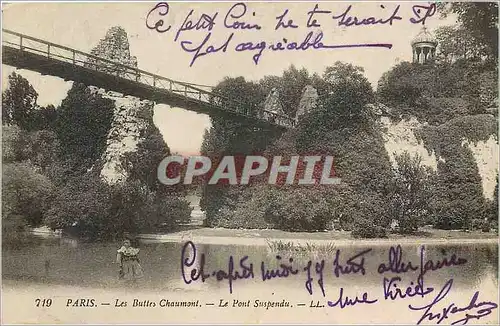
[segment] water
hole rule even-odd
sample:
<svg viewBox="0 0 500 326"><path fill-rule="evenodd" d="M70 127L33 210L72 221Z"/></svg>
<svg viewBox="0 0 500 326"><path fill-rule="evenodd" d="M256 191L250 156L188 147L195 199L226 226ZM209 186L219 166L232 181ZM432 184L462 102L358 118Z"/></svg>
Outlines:
<svg viewBox="0 0 500 326"><path fill-rule="evenodd" d="M116 250L120 247L121 243L80 243L76 240L64 238L44 238L32 236L30 243L16 248L2 246L3 279L39 280L43 282L94 287L106 287L121 286L117 279ZM494 244L478 244L474 245L426 245L425 260L431 259L435 261L450 258L452 254L467 260L466 264L431 272L425 279L438 284L452 278L459 287L474 288L485 278L490 277L498 282L498 246ZM140 255L141 264L147 273L142 286L151 288L166 287L174 280L181 280L181 261L180 257L183 244L177 243L142 243ZM206 256L205 271L227 270L229 257L232 255L237 266L241 257L249 256L248 262L255 264L256 277L254 282L260 282L260 263L264 262L270 268L278 267L276 254L282 255L282 261L287 261L292 255L287 252L272 252L268 247L258 246L202 245L196 244L198 259L203 252ZM295 267L305 267L310 259L314 261L326 260L325 274L326 281L339 286L360 282L371 284L381 283L381 278L377 270L379 264L388 262L389 246L375 246L370 253L364 254L366 275L361 279L359 274L348 274L338 278L332 275L335 249L331 250L329 257L319 257L314 252L310 255L303 254L293 257ZM420 261L420 245L407 245L402 247L402 262L411 262L417 266ZM344 261L369 247L340 247L340 262L345 265ZM224 286L228 282L207 282L207 288Z"/></svg>
<svg viewBox="0 0 500 326"><path fill-rule="evenodd" d="M381 307L388 307L389 301L384 300L383 279L398 276L402 279L398 284L403 290L417 279L418 271L399 274L388 272L382 275L377 270L380 263L388 263L389 246L379 245L372 247L340 247L340 261L344 266L347 259L366 249L373 249L365 255L365 276L359 273L335 276L333 272L333 264L336 248L331 249L330 254L321 253L327 257L318 257L316 253L294 257L293 266L299 270L298 275L263 282L261 278L261 261L269 269L278 267L277 253L264 246L197 245L197 259L194 267L199 268L201 253L206 255L205 273L228 269L229 256L233 256L237 271L241 257L248 256L247 264L254 263L255 279L233 281L233 295L229 294L228 280L217 281L212 276L205 283L197 282L187 285L183 280L181 272L181 252L183 244L173 243L141 243L140 259L146 276L138 286L143 293L191 293L220 298L247 298L262 297L276 300L285 298L294 304L303 303L309 305L311 300L336 300L339 296L339 289L344 288L344 294L352 297L367 292L370 299L377 298L381 303L375 308L366 305L372 315L367 321L389 322L391 318L382 315ZM31 243L16 248L2 246L3 279L20 284L46 284L109 291L125 287L118 280L118 266L114 263L120 243L84 243L64 238L41 238L33 237ZM464 245L427 245L424 258L435 262L454 255L468 261L464 264L427 272L425 276L425 287L435 287L437 293L449 279L453 279L453 286L447 299L454 303L467 305L475 291L480 291L479 300L498 302L498 244L468 244ZM415 323L419 316L418 312L409 317L408 305L411 301L399 300L399 302L390 302L402 314L392 321L400 323L407 317L406 322ZM402 263L420 264L420 245L403 245ZM321 292L314 269L314 263L325 259L324 278L325 297ZM312 277L313 296L309 294L305 285L307 274L303 269L311 258L313 262ZM334 321L344 323L359 322L359 315L352 314L348 317ZM281 261L288 261L291 255L281 252ZM421 299L417 302L427 303L435 296L431 292L429 299ZM286 322L286 314L281 316L277 321ZM334 322L330 319L318 319L319 322ZM222 320L214 317L213 322ZM263 318L270 322L276 320Z"/></svg>

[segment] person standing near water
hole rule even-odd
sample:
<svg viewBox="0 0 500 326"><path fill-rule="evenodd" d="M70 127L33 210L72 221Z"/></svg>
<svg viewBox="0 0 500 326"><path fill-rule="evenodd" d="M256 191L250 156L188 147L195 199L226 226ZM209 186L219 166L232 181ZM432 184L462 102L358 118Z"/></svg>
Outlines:
<svg viewBox="0 0 500 326"><path fill-rule="evenodd" d="M135 248L131 246L130 240L126 239L123 243L122 247L117 250L117 256L116 260L120 267L119 278L130 282L134 282L143 277L144 274L138 258L139 248Z"/></svg>

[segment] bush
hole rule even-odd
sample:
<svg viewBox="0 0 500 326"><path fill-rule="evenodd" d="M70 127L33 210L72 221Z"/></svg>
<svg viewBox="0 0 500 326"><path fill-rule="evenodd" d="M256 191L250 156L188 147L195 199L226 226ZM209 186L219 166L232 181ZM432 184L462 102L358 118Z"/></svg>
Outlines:
<svg viewBox="0 0 500 326"><path fill-rule="evenodd" d="M333 216L333 211L327 200L313 188L299 187L301 188L292 188L284 190L275 190L271 192L269 200L270 202L266 214L266 219L277 228L290 231L322 231L328 229L331 224Z"/></svg>
<svg viewBox="0 0 500 326"><path fill-rule="evenodd" d="M2 188L2 215L8 217L12 215L22 216L27 224L35 227L40 225L52 199L54 187L48 178L37 172L35 168L29 163L10 163L3 165Z"/></svg>
<svg viewBox="0 0 500 326"><path fill-rule="evenodd" d="M352 237L372 238L385 237L390 221L389 215L387 213L386 206L381 196L377 194L367 194L363 195L359 194L349 197L350 203L346 208L344 214L350 218L353 222Z"/></svg>
<svg viewBox="0 0 500 326"><path fill-rule="evenodd" d="M65 186L59 189L45 220L46 225L53 229L73 229L80 236L93 239L103 237L110 238L114 235L105 233L115 222L115 216L110 215L111 199L111 190L109 186L102 181L97 176L89 175L80 176L72 178Z"/></svg>
<svg viewBox="0 0 500 326"><path fill-rule="evenodd" d="M3 214L2 221L2 248L14 249L18 249L23 246L29 245L30 239L28 236L28 226L24 217L20 215L12 215L7 216Z"/></svg>
<svg viewBox="0 0 500 326"><path fill-rule="evenodd" d="M266 220L266 213L269 209L270 203L269 196L270 188L263 186L257 186L253 187L249 187L244 190L241 190L241 195L238 195L237 201L232 201L232 204L229 203L221 207L216 214L216 219L211 219L212 226L230 228L259 229L274 228L273 224ZM227 201L234 196L225 197L226 201Z"/></svg>
<svg viewBox="0 0 500 326"><path fill-rule="evenodd" d="M112 186L107 184L94 174L73 178L67 185L60 190L51 208L45 221L50 228L57 229L71 229L79 236L91 239L113 239L121 236L124 232L133 233L166 229L171 230L177 223L187 223L190 218L191 209L187 201L174 196L167 195L160 197L138 181L117 184Z"/></svg>
<svg viewBox="0 0 500 326"><path fill-rule="evenodd" d="M472 230L480 230L483 232L489 232L491 228L491 226L490 221L489 221L486 219L473 219L471 225Z"/></svg>
<svg viewBox="0 0 500 326"><path fill-rule="evenodd" d="M190 223L192 207L190 207L189 202L183 198L171 195L158 196L158 194L154 196L149 209L150 214L145 225L138 225L139 229L145 231L163 229L171 230L180 224L185 224Z"/></svg>
<svg viewBox="0 0 500 326"><path fill-rule="evenodd" d="M359 218L355 220L355 224L351 235L356 238L383 238L387 236L385 227L375 224L372 220L362 217Z"/></svg>
<svg viewBox="0 0 500 326"><path fill-rule="evenodd" d="M472 200L464 198L457 198L454 200L450 200L439 202L436 206L439 208L436 210L435 227L446 230L463 229L461 230L471 229L472 225L471 217L479 217L484 216L483 208L481 204L472 199Z"/></svg>
<svg viewBox="0 0 500 326"><path fill-rule="evenodd" d="M322 231L330 228L334 215L329 198L319 190L312 187L302 187L298 188L286 186L275 186L262 184L260 185L252 186L240 191L238 197L233 197L233 201L221 207L216 214L217 218L212 220L211 226L234 228L259 229L271 228L289 231Z"/></svg>
<svg viewBox="0 0 500 326"><path fill-rule="evenodd" d="M24 161L29 159L30 150L28 132L21 129L16 125L8 126L4 125L2 128L2 153L3 163L17 162Z"/></svg>
<svg viewBox="0 0 500 326"><path fill-rule="evenodd" d="M430 186L426 169L421 164L421 156L412 157L406 151L400 155L396 155L395 158L397 165L394 169L394 177L391 184L391 215L394 220L398 221L401 233L413 233L426 222L425 218L429 211L428 203L430 198Z"/></svg>

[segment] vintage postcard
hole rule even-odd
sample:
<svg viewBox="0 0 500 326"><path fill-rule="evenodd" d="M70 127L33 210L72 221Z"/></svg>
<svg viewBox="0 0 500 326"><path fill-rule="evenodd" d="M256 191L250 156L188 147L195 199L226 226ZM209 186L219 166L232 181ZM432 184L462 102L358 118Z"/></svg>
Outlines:
<svg viewBox="0 0 500 326"><path fill-rule="evenodd" d="M499 323L498 248L498 2L295 2L39 2L2 2L2 301L1 324L415 324L462 325Z"/></svg>

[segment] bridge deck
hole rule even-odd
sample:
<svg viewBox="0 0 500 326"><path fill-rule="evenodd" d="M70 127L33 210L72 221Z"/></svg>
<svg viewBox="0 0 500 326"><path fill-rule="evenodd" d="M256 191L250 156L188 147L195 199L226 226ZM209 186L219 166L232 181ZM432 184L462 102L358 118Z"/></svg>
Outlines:
<svg viewBox="0 0 500 326"><path fill-rule="evenodd" d="M188 84L176 81L157 75L73 49L3 29L2 63L19 68L35 71L45 75L50 75L114 91L120 93L169 105L213 116L221 116L248 123L257 127L288 128L294 126L294 120L289 117L265 110L260 110L259 117L251 113L259 111L254 107L246 107L240 103Z"/></svg>

